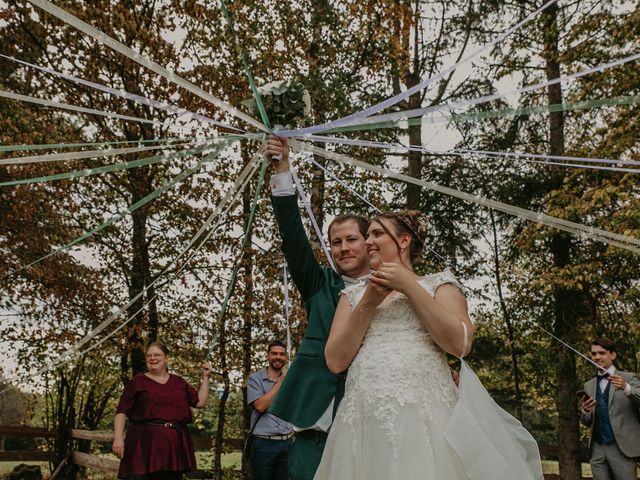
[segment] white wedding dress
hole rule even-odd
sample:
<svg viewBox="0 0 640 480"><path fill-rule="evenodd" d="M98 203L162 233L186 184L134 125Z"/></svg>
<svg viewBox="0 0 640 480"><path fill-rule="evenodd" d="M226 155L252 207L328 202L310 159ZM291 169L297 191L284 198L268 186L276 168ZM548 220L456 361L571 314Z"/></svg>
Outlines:
<svg viewBox="0 0 640 480"><path fill-rule="evenodd" d="M512 417L495 404L477 378L463 361L458 389L453 382L444 352L433 342L404 295L394 292L392 297L378 307L362 345L348 371L345 393L330 431L322 458L314 480L543 480L537 445L525 429ZM431 296L439 286L446 283L460 286L449 270L422 278L419 282ZM344 292L352 306L356 306L364 292L365 283L349 286Z"/></svg>

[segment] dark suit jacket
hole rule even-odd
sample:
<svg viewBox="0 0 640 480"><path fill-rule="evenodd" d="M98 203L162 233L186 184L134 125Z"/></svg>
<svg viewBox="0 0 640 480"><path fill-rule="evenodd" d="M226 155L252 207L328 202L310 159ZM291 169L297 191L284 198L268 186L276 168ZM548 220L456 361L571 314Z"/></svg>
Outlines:
<svg viewBox="0 0 640 480"><path fill-rule="evenodd" d="M618 446L625 456L632 458L640 456L640 381L633 373L616 370L615 375L621 376L631 387L631 394L627 397L623 391L611 386L609 393L608 406L610 419L616 442ZM581 413L581 421L591 428L590 448L594 427L597 422L596 408L589 414ZM596 388L597 376L584 383L584 392L595 400L596 397Z"/></svg>
<svg viewBox="0 0 640 480"><path fill-rule="evenodd" d="M294 282L305 304L308 318L308 325L299 348L282 385L270 407L269 412L300 428L305 429L313 426L330 405L331 400L335 397L334 412L343 394L343 382L340 377L330 372L326 365L324 351L339 298L340 292L345 286L341 277L328 267L320 266L315 257L302 223L296 195L280 197L271 197L282 240L282 249Z"/></svg>

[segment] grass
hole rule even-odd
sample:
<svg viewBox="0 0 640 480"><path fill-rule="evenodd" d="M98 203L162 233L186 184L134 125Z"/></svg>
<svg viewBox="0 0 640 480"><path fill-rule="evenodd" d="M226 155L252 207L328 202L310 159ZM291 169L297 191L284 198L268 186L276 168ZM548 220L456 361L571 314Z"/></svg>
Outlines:
<svg viewBox="0 0 640 480"><path fill-rule="evenodd" d="M37 465L41 466L42 472L48 476L49 470L49 466L48 462L30 461L5 461L0 463L0 475L7 475L12 472L14 468L18 465L22 464L33 465Z"/></svg>
<svg viewBox="0 0 640 480"><path fill-rule="evenodd" d="M559 467L557 461L553 461L543 460L542 462L543 474L552 474L559 475ZM588 463L582 463L582 478L593 478L590 467Z"/></svg>

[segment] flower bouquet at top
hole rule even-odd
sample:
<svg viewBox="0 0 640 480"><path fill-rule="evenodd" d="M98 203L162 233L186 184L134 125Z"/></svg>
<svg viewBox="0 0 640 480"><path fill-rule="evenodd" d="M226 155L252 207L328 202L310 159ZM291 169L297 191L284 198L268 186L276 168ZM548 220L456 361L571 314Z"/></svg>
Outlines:
<svg viewBox="0 0 640 480"><path fill-rule="evenodd" d="M272 125L276 130L280 127L292 128L301 126L309 116L311 107L309 94L302 83L290 80L272 82L257 88L266 112L268 118ZM259 115L257 104L255 98L251 98L241 102L254 110L256 115Z"/></svg>

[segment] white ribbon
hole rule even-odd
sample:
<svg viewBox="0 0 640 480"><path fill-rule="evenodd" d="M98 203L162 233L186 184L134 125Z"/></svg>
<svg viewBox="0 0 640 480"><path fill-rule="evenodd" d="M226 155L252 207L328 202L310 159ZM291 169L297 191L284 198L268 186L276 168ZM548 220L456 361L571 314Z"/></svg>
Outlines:
<svg viewBox="0 0 640 480"><path fill-rule="evenodd" d="M535 16L559 0L548 0L543 6L527 15L524 19L510 28L491 42L480 48L439 73L423 81L406 91L366 109L343 118L320 125L294 130L285 130L278 133L278 135L283 137L300 136L328 130L332 128L346 125L353 121L368 117L394 105L425 88L434 82L445 77L449 73L453 72L460 66L475 58L484 52L489 50L499 43L512 33L516 31L531 20Z"/></svg>
<svg viewBox="0 0 640 480"><path fill-rule="evenodd" d="M290 172L300 194L301 199L310 219L323 250L332 269L337 272L336 268L331 255L327 247L321 230L314 215L309 201L302 187L302 185L297 175L295 168L291 164Z"/></svg>
<svg viewBox="0 0 640 480"><path fill-rule="evenodd" d="M90 150L86 151L39 155L32 156L18 157L0 160L0 165L18 165L36 163L52 162L57 161L68 161L79 160L98 157L107 157L115 155L121 155L163 149L171 149L190 145L197 142L190 142L182 144L161 145L146 147L135 147L115 149Z"/></svg>
<svg viewBox="0 0 640 480"><path fill-rule="evenodd" d="M308 157L312 163L320 168L327 174L334 179L355 196L359 198L371 208L377 212L381 212L381 210L370 202L364 197L362 196L347 184L336 176L329 170L313 159L313 155ZM424 247L446 265L455 270L455 268L448 259L445 258L434 249L427 245L424 245ZM292 145L292 149L297 152L301 151L298 143Z"/></svg>
<svg viewBox="0 0 640 480"><path fill-rule="evenodd" d="M117 114L112 112L105 111L76 106L59 102L23 95L8 91L0 90L0 97L8 98L14 100L37 104L66 110L118 119L123 120L149 124L162 127L166 127L166 123L154 120L150 120L138 117Z"/></svg>
<svg viewBox="0 0 640 480"><path fill-rule="evenodd" d="M591 158L568 156L557 156L551 155L485 151L479 150L470 150L458 149L446 151L435 151L421 146L396 144L344 138L338 137L316 136L305 136L306 140L323 143L331 143L389 150L412 151L425 153L442 156L450 155L463 156L463 154L471 154L491 156L512 157L528 157L549 160L555 160L578 161L590 163L598 163L621 164L640 165L640 161L630 160L620 160L600 158ZM569 163L555 163L547 161L543 162L531 161L529 163L542 163L552 165L592 169L615 171L627 173L640 173L639 169L633 169L617 167L612 167L592 166Z"/></svg>
<svg viewBox="0 0 640 480"><path fill-rule="evenodd" d="M44 367L29 376L37 376L53 369L60 365L69 361L79 352L81 348L117 319L142 297L145 292L159 281L162 277L181 257L185 255L204 233L209 230L208 236L195 248L199 249L206 241L211 233L220 225L219 221L213 228L209 228L220 215L228 210L242 192L241 185L246 184L257 170L260 155L257 153L238 176L233 186L228 190L226 195L219 203L201 227L177 256L168 263L152 282L124 305L93 329L73 346L58 357L55 361L51 361ZM122 325L100 341L102 343L112 336L121 328L132 320L144 308L152 301L154 296L145 303L141 309L126 320ZM173 275L173 279L179 274L196 252L192 251L190 255L181 266ZM14 376L11 380L27 377ZM263 146L259 152L265 147Z"/></svg>
<svg viewBox="0 0 640 480"><path fill-rule="evenodd" d="M321 169L324 173L333 179L355 196L361 200L366 204L373 210L377 212L381 212L381 210L370 202L363 196L358 193L342 180L318 162L311 156L309 156L309 160L317 167Z"/></svg>
<svg viewBox="0 0 640 480"><path fill-rule="evenodd" d="M640 59L640 53L636 53L618 60L604 64L575 73L502 93L498 93L479 97L474 99L465 100L427 107L374 116L362 119L356 122L351 122L347 124L348 126L355 125L364 125L382 122L398 122L436 112L445 111L449 111L455 108L478 105L510 96L518 95L537 90L566 81L573 80L594 73L602 72L607 69ZM430 123L437 123L435 120Z"/></svg>
<svg viewBox="0 0 640 480"><path fill-rule="evenodd" d="M549 161L542 161L523 159L524 162L528 163L545 165L552 166L556 166L574 168L588 169L593 170L601 170L617 172L624 173L640 173L640 169L616 167L599 166L593 165L577 164L557 162Z"/></svg>
<svg viewBox="0 0 640 480"><path fill-rule="evenodd" d="M410 183L447 195L480 205L534 222L542 224L586 238L599 241L631 251L635 253L640 253L640 240L635 238L606 231L595 227L591 227L518 207L446 187L392 171L378 166L368 164L339 153L326 151L310 144L291 139L290 144L299 143L300 148L336 161L340 163L347 164Z"/></svg>
<svg viewBox="0 0 640 480"><path fill-rule="evenodd" d="M62 9L59 8L47 0L29 0L29 2L97 40L101 43L120 53L128 58L187 90L201 98L215 105L225 111L257 128L262 131L267 131L266 127L258 121L220 99L210 94L174 73L170 71L137 52L128 47Z"/></svg>
<svg viewBox="0 0 640 480"><path fill-rule="evenodd" d="M240 132L243 131L232 126L191 111L131 93L86 80L45 67L43 67L20 60L10 56L0 54L0 57L8 59L21 64L71 81L116 96L127 99L181 116L187 115L196 120L205 123L226 128Z"/></svg>
<svg viewBox="0 0 640 480"><path fill-rule="evenodd" d="M635 165L640 165L640 161L630 160L622 160L603 158L590 158L570 156L564 156L540 154L535 154L515 152L501 152L480 150L454 149L449 152L453 154L467 154L503 157L531 158L547 160L572 161L592 163L605 163L612 164Z"/></svg>
<svg viewBox="0 0 640 480"><path fill-rule="evenodd" d="M288 287L288 278L286 262L283 266L283 278L284 300L284 310L286 330L286 340L289 363L291 362L291 336L289 319L290 313L290 303Z"/></svg>

